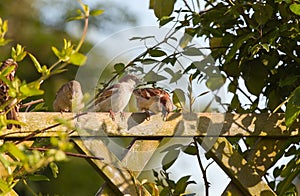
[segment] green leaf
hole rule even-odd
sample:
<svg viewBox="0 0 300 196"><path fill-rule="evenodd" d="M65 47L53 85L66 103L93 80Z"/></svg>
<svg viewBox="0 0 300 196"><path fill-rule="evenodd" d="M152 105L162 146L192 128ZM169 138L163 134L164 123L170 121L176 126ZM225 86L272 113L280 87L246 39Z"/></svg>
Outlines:
<svg viewBox="0 0 300 196"><path fill-rule="evenodd" d="M175 162L179 155L180 151L178 150L171 150L167 152L162 161L162 167L164 171L165 171L171 167Z"/></svg>
<svg viewBox="0 0 300 196"><path fill-rule="evenodd" d="M20 161L24 161L28 158L26 156L15 144L8 142L9 143L5 143L7 151L16 158L20 160Z"/></svg>
<svg viewBox="0 0 300 196"><path fill-rule="evenodd" d="M68 22L76 20L81 20L85 18L86 17L82 15L80 16L70 17L65 20Z"/></svg>
<svg viewBox="0 0 300 196"><path fill-rule="evenodd" d="M30 57L34 64L34 65L39 73L43 73L41 72L43 71L41 66L37 59L30 53L28 53L29 57Z"/></svg>
<svg viewBox="0 0 300 196"><path fill-rule="evenodd" d="M50 70L46 67L48 66L44 65L42 67L42 71L41 71L43 75L50 75ZM59 72L60 73L64 71L64 69L58 69L56 70L51 73L56 74Z"/></svg>
<svg viewBox="0 0 300 196"><path fill-rule="evenodd" d="M53 162L52 161L49 165L50 168L52 172L53 177L56 178L57 178L59 172L59 168L58 168L57 164L56 164Z"/></svg>
<svg viewBox="0 0 300 196"><path fill-rule="evenodd" d="M185 33L181 39L180 38L179 44L181 48L183 48L187 47L187 46L189 43L193 38L193 36L192 36L187 33Z"/></svg>
<svg viewBox="0 0 300 196"><path fill-rule="evenodd" d="M178 110L182 110L185 105L185 94L183 90L181 89L176 89L171 93L173 94L172 97L173 103L177 108Z"/></svg>
<svg viewBox="0 0 300 196"><path fill-rule="evenodd" d="M298 76L296 75L293 75L289 76L285 78L280 78L279 83L279 87L289 86L290 85L295 84L298 79Z"/></svg>
<svg viewBox="0 0 300 196"><path fill-rule="evenodd" d="M89 6L86 4L81 4L85 14L86 15L90 14L89 13Z"/></svg>
<svg viewBox="0 0 300 196"><path fill-rule="evenodd" d="M13 46L11 53L11 55L14 61L19 62L23 60L27 54L27 52L26 52L24 47L23 47L19 44L18 43L15 49Z"/></svg>
<svg viewBox="0 0 300 196"><path fill-rule="evenodd" d="M96 16L100 15L104 13L104 10L91 10L90 15L92 16Z"/></svg>
<svg viewBox="0 0 300 196"><path fill-rule="evenodd" d="M154 0L153 7L155 15L158 19L160 19L165 16L170 16L172 14L174 7L174 5L176 0Z"/></svg>
<svg viewBox="0 0 300 196"><path fill-rule="evenodd" d="M0 180L0 189L2 193L8 193L11 189L9 185L5 180L1 179Z"/></svg>
<svg viewBox="0 0 300 196"><path fill-rule="evenodd" d="M33 174L35 175L31 175L27 176L27 179L31 181L50 181L50 179L46 176L45 175Z"/></svg>
<svg viewBox="0 0 300 196"><path fill-rule="evenodd" d="M285 157L292 156L298 153L298 151L295 145L291 146L285 154Z"/></svg>
<svg viewBox="0 0 300 196"><path fill-rule="evenodd" d="M167 54L163 51L158 49L152 49L154 50L149 50L149 52L150 56L155 57L159 57L164 56Z"/></svg>
<svg viewBox="0 0 300 196"><path fill-rule="evenodd" d="M5 77L11 73L15 68L15 66L10 66L8 67L7 67L1 71L0 70L1 75Z"/></svg>
<svg viewBox="0 0 300 196"><path fill-rule="evenodd" d="M186 147L185 147L182 149L184 153L191 155L197 155L198 152L196 146L192 145L194 146L190 145Z"/></svg>
<svg viewBox="0 0 300 196"><path fill-rule="evenodd" d="M273 171L273 177L275 178L279 177L282 171L282 168L276 167Z"/></svg>
<svg viewBox="0 0 300 196"><path fill-rule="evenodd" d="M149 9L154 9L155 0L150 0L149 3Z"/></svg>
<svg viewBox="0 0 300 196"><path fill-rule="evenodd" d="M200 56L204 54L200 51L200 49L193 47L189 47L187 48L181 53L187 56Z"/></svg>
<svg viewBox="0 0 300 196"><path fill-rule="evenodd" d="M132 37L128 40L132 41L135 40L141 40L139 41L145 40L151 38L155 38L155 36L146 36L144 37Z"/></svg>
<svg viewBox="0 0 300 196"><path fill-rule="evenodd" d="M242 72L242 76L245 81L245 84L249 92L253 94L254 95L259 96L266 84L269 73L269 72L266 67L260 60L261 59L255 59L250 61L246 61L243 63Z"/></svg>
<svg viewBox="0 0 300 196"><path fill-rule="evenodd" d="M155 59L147 58L145 60L144 58L141 62L141 63L146 65L156 63L160 62L159 61Z"/></svg>
<svg viewBox="0 0 300 196"><path fill-rule="evenodd" d="M178 71L172 75L172 77L170 81L170 84L175 83L177 83L178 80L182 78L181 77L183 76L180 69L179 71Z"/></svg>
<svg viewBox="0 0 300 196"><path fill-rule="evenodd" d="M159 196L171 196L170 193L171 191L169 187L164 187L162 191L160 192Z"/></svg>
<svg viewBox="0 0 300 196"><path fill-rule="evenodd" d="M169 63L173 66L174 66L177 60L177 58L175 57L167 57L161 61L164 63Z"/></svg>
<svg viewBox="0 0 300 196"><path fill-rule="evenodd" d="M156 171L152 169L153 175L155 178L158 178L158 174L159 175L157 171L156 173Z"/></svg>
<svg viewBox="0 0 300 196"><path fill-rule="evenodd" d="M299 116L300 112L300 86L294 90L290 99L287 104L285 114L285 122L287 127L289 128L297 118Z"/></svg>
<svg viewBox="0 0 300 196"><path fill-rule="evenodd" d="M211 76L207 79L206 84L207 87L213 91L218 89L222 87L224 84L226 80L226 78L222 75L216 74L218 75L212 76Z"/></svg>
<svg viewBox="0 0 300 196"><path fill-rule="evenodd" d="M238 38L233 42L233 46L231 48L229 52L226 56L225 58L227 63L228 62L236 55L237 50L241 48L241 47L244 43L246 41L254 37L254 34L252 33L248 33L250 34L246 34Z"/></svg>
<svg viewBox="0 0 300 196"><path fill-rule="evenodd" d="M192 181L188 181L191 176L189 175L187 176L185 176L181 178L177 181L176 186L174 193L174 195L178 195L185 192L186 189L188 185L189 184L193 183L196 184L196 182Z"/></svg>
<svg viewBox="0 0 300 196"><path fill-rule="evenodd" d="M294 14L299 15L300 15L300 4L296 3L294 3L290 5L289 8Z"/></svg>
<svg viewBox="0 0 300 196"><path fill-rule="evenodd" d="M61 59L62 56L60 51L54 46L51 47L51 48L53 52L57 58Z"/></svg>
<svg viewBox="0 0 300 196"><path fill-rule="evenodd" d="M70 62L75 65L80 66L84 65L86 63L87 57L83 54L78 52L74 52L76 53L71 54L70 58Z"/></svg>
<svg viewBox="0 0 300 196"><path fill-rule="evenodd" d="M1 25L1 32L5 34L8 30L8 21L7 20L3 20L5 21L1 22L0 27Z"/></svg>
<svg viewBox="0 0 300 196"><path fill-rule="evenodd" d="M161 27L172 21L174 21L172 20L176 17L164 16L161 18L160 17L159 23L160 27Z"/></svg>
<svg viewBox="0 0 300 196"><path fill-rule="evenodd" d="M28 84L24 83L20 86L20 92L24 95L22 96L28 97L40 95L44 94L44 91L42 90L38 88L40 88L40 84L37 82L32 82Z"/></svg>
<svg viewBox="0 0 300 196"><path fill-rule="evenodd" d="M118 63L114 65L115 72L118 73L122 73L124 71L125 65L124 63Z"/></svg>
<svg viewBox="0 0 300 196"><path fill-rule="evenodd" d="M66 154L61 150L57 150L55 154L55 160L57 161L61 161L66 159Z"/></svg>
<svg viewBox="0 0 300 196"><path fill-rule="evenodd" d="M146 82L154 81L156 82L168 79L166 77L158 74L153 71L151 71L149 72L145 75L144 80Z"/></svg>
<svg viewBox="0 0 300 196"><path fill-rule="evenodd" d="M0 46L4 46L11 42L13 40L9 39L0 38Z"/></svg>
<svg viewBox="0 0 300 196"><path fill-rule="evenodd" d="M173 76L175 74L173 70L167 67L163 70L166 72L170 75Z"/></svg>
<svg viewBox="0 0 300 196"><path fill-rule="evenodd" d="M269 44L265 43L266 44L261 44L262 48L265 50L267 51L265 52L269 52L270 50Z"/></svg>
<svg viewBox="0 0 300 196"><path fill-rule="evenodd" d="M263 49L267 51L268 53L269 51L269 45L267 44L255 44L254 46L250 48L249 52L250 52L252 56L256 55L261 49Z"/></svg>
<svg viewBox="0 0 300 196"><path fill-rule="evenodd" d="M270 5L266 4L262 4L258 3L253 5L254 13L254 18L259 25L263 25L270 19L271 19L273 13L273 9Z"/></svg>

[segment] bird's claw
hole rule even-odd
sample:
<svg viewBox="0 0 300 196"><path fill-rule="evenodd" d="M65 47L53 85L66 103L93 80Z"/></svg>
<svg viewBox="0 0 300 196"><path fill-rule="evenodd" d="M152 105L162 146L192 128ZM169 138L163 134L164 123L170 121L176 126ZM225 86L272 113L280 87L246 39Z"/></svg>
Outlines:
<svg viewBox="0 0 300 196"><path fill-rule="evenodd" d="M150 115L149 111L147 111L145 112L146 116L146 120L149 121L150 119Z"/></svg>
<svg viewBox="0 0 300 196"><path fill-rule="evenodd" d="M124 112L120 112L120 116L122 120L125 120L125 113Z"/></svg>
<svg viewBox="0 0 300 196"><path fill-rule="evenodd" d="M163 121L167 121L168 113L163 113L162 115Z"/></svg>
<svg viewBox="0 0 300 196"><path fill-rule="evenodd" d="M110 116L113 121L115 121L115 115L113 111L111 110L110 109L109 114Z"/></svg>

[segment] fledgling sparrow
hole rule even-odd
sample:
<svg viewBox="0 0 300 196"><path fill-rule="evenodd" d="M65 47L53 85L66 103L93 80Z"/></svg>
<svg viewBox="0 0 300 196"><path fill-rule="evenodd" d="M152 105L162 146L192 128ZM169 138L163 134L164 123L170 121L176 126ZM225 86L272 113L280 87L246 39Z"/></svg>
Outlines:
<svg viewBox="0 0 300 196"><path fill-rule="evenodd" d="M61 112L77 112L84 108L83 97L83 95L80 83L75 80L73 80L68 82L61 86L61 87L56 94L56 97L53 103L53 107L54 111Z"/></svg>
<svg viewBox="0 0 300 196"><path fill-rule="evenodd" d="M138 78L134 75L128 74L119 80L119 82L106 89L95 97L93 106L90 110L98 112L109 112L112 119L115 120L115 113L119 112L121 113L121 117L124 118L123 110L127 105L128 104L133 91L136 85L140 82Z"/></svg>
<svg viewBox="0 0 300 196"><path fill-rule="evenodd" d="M5 104L9 101L11 102L5 107L5 111L8 111L6 115L6 118L9 120L14 120L18 121L17 117L19 110L19 108L17 104L16 106L17 100L15 97L12 101L8 93L9 88L5 82L1 80L0 81L0 103L1 105ZM13 81L15 74L16 71L18 67L18 64L12 59L8 59L3 62L2 63L0 67L0 71L2 71L7 68L11 66L14 66L14 70L13 68L12 71L6 75L6 78L11 81ZM13 126L17 128L21 128L21 126L17 124L8 124L6 128L11 129Z"/></svg>
<svg viewBox="0 0 300 196"><path fill-rule="evenodd" d="M156 113L162 112L163 118L163 120L167 120L167 117L169 113L173 110L173 104L170 97L169 93L162 89L158 88L138 88L140 89L135 89L133 92L136 98L136 102L138 109L146 112L147 118L149 121L150 117L149 111Z"/></svg>

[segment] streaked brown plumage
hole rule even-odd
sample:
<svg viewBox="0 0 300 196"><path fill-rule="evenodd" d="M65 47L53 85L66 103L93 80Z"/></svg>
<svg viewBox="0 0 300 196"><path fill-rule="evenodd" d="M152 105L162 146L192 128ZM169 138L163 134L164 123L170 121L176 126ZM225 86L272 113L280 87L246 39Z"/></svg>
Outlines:
<svg viewBox="0 0 300 196"><path fill-rule="evenodd" d="M166 120L168 115L173 109L173 104L170 97L169 93L162 89L158 88L142 88L138 89L135 89L133 92L136 98L137 106L139 110L146 111L147 117L150 118L149 111L156 113L162 112L163 116L163 119Z"/></svg>
<svg viewBox="0 0 300 196"><path fill-rule="evenodd" d="M6 114L6 118L9 120L13 120L18 121L17 114L18 116L19 109L17 105L17 99L13 98L15 99L10 98L8 93L9 89L8 85L4 82L5 81L0 80L0 104L5 106L4 112L8 112ZM14 70L13 68L12 71L6 75L6 78L11 81L15 80L14 79L15 73L18 67L18 64L12 59L8 59L1 63L0 70L1 72L12 66L14 66ZM21 128L21 126L16 124L9 124L8 123L7 128L10 129L14 126L17 128Z"/></svg>
<svg viewBox="0 0 300 196"><path fill-rule="evenodd" d="M83 95L80 83L78 81L72 80L61 86L61 87L56 94L56 97L54 102L53 103L53 107L54 111L61 112L77 112L84 108L83 97Z"/></svg>
<svg viewBox="0 0 300 196"><path fill-rule="evenodd" d="M115 118L114 115L117 111L121 113L121 117L124 117L123 111L124 109L127 105L129 101L133 91L135 87L140 81L136 76L129 74L128 74L119 80L119 82L106 89L95 97L94 101L94 105L90 108L89 109L90 111L105 112L110 112L111 117L114 121Z"/></svg>

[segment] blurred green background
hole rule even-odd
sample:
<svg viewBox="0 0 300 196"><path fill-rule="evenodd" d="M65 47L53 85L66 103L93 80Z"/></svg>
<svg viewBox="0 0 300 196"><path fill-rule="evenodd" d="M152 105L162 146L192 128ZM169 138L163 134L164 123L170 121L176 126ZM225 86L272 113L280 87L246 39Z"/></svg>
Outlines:
<svg viewBox="0 0 300 196"><path fill-rule="evenodd" d="M66 38L77 44L83 27L83 23L79 21L66 22L66 18L77 13L74 11L80 7L77 1L71 0L1 0L0 5L0 17L4 20L8 20L9 26L9 31L6 37L14 41L5 46L0 48L0 60L2 61L10 57L11 48L16 46L16 44L20 44L37 58L42 65L50 66L57 60L51 50L51 46L55 46L60 49L63 45L63 39ZM86 160L79 158L70 157L68 161L58 163L59 171L60 172L57 178L53 178L50 168L46 168L39 172L49 177L52 181L34 182L30 183L30 185L36 193L40 193L43 195L94 195L97 191L103 182L99 174L90 166ZM92 1L85 2L93 9L104 9L105 13L99 17L95 18L91 18L90 23L89 30L95 33L100 32L107 35L121 29L125 26L133 26L137 24L137 17L133 14L128 12L124 6L119 4L107 1L98 2ZM45 100L45 111L52 111L52 103L55 97L55 93L62 84L75 78L78 67L69 64L68 71L53 77L43 83L42 87L45 91L44 95L35 99L42 98ZM17 72L17 76L22 80L29 82L39 78L39 75L35 69L30 59L27 56L19 65ZM20 181L15 189L18 194L24 196L32 194ZM88 35L81 52L86 54L94 45ZM95 67L101 65L101 58L106 58L102 56L95 60ZM78 32L73 30L78 28Z"/></svg>

